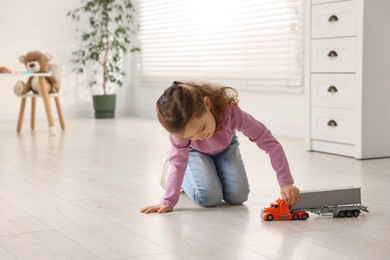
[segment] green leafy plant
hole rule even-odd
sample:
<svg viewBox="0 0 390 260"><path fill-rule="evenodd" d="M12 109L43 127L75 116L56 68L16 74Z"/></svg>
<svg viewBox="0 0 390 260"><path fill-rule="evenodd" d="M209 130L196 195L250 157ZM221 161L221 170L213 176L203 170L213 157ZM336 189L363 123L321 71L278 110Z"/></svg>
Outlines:
<svg viewBox="0 0 390 260"><path fill-rule="evenodd" d="M76 31L81 44L79 48L72 52L72 57L71 61L75 66L74 70L78 73L84 73L86 69L92 68L94 73L89 82L90 87L101 85L103 94L107 96L111 85L119 87L123 85L123 79L126 74L123 68L123 59L126 53L140 51L139 48L131 46L131 38L135 32L134 17L135 11L130 0L82 0L80 7L68 12L67 16L81 25Z"/></svg>

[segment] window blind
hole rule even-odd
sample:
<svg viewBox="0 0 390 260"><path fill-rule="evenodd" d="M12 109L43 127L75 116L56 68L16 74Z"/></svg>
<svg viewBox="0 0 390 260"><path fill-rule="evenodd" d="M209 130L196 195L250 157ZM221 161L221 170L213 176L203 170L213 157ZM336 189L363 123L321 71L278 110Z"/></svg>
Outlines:
<svg viewBox="0 0 390 260"><path fill-rule="evenodd" d="M240 89L276 91L299 91L303 89L303 0L155 0L151 1L139 0L137 9L139 17L140 26L138 35L141 49L141 57L140 66L142 86L147 87L156 87L165 88L175 80L208 81L231 86Z"/></svg>

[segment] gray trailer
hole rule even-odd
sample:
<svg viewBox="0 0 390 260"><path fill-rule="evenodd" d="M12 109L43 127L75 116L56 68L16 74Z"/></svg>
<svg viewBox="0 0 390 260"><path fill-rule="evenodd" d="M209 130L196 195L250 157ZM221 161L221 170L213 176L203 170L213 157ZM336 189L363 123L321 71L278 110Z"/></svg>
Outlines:
<svg viewBox="0 0 390 260"><path fill-rule="evenodd" d="M346 188L326 190L305 191L301 191L300 200L296 204L291 207L291 212L298 211L307 211L321 215L331 215L336 216L341 218L346 217L358 217L361 211L369 212L368 211L367 207L361 204L361 188L349 187L351 188Z"/></svg>

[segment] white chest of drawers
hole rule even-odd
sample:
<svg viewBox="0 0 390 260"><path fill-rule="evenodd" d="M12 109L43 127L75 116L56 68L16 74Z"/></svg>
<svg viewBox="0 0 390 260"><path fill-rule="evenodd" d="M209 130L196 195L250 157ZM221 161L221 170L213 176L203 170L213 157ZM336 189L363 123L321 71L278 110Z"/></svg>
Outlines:
<svg viewBox="0 0 390 260"><path fill-rule="evenodd" d="M306 149L364 159L390 156L390 0L348 0L344 1L330 0L307 0L305 8L305 76L306 124L305 144Z"/></svg>

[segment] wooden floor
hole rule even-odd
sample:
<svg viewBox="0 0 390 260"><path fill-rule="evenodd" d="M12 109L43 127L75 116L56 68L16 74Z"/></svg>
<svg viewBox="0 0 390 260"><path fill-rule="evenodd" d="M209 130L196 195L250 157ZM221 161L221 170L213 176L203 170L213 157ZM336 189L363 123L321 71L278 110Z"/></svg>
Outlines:
<svg viewBox="0 0 390 260"><path fill-rule="evenodd" d="M326 154L305 152L302 139L278 137L288 156L297 186L303 190L353 186L362 187L363 204L369 207L370 213L363 213L357 218L340 219L312 214L308 221L294 221L264 222L259 217L261 209L279 197L279 189L266 155L253 144L240 135L241 149L251 186L250 200L241 206L222 205L215 208L202 208L191 202L183 192L180 201L173 213L144 215L138 212L141 207L159 202L164 191L158 185L162 159L169 148L168 136L156 121L131 118L118 118L114 120L72 119L67 121L68 128L54 137L49 136L45 121L38 121L36 132L31 132L26 124L20 135L16 134L16 122L1 123L0 132L0 259L46 260L59 259L137 259L141 260L160 259L373 259L389 259L390 255L390 159L360 160Z"/></svg>

